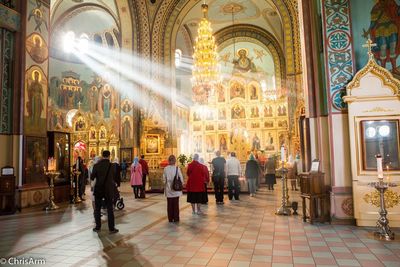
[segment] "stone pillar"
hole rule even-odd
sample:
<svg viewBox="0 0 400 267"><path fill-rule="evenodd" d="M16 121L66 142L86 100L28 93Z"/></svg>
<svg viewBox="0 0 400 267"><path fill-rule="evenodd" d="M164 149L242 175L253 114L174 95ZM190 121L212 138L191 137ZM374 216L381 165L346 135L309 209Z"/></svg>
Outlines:
<svg viewBox="0 0 400 267"><path fill-rule="evenodd" d="M324 46L325 68L326 96L328 100L328 127L329 133L330 171L331 183L332 187L331 194L331 214L333 222L338 220L342 222L347 220L353 223L351 165L347 107L342 98L346 94L345 86L352 78L355 72L354 54L351 35L350 4L350 0L322 0L322 22Z"/></svg>

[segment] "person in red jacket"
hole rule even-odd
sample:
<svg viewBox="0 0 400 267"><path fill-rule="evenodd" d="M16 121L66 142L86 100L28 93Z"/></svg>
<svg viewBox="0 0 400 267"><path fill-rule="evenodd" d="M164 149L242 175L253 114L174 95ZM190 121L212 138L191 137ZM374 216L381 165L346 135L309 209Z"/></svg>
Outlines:
<svg viewBox="0 0 400 267"><path fill-rule="evenodd" d="M191 203L192 207L192 214L201 214L200 203L205 203L205 189L204 185L206 181L207 177L207 173L206 169L199 161L199 154L194 154L192 162L188 166L187 172L188 178L186 186L187 192L187 202Z"/></svg>
<svg viewBox="0 0 400 267"><path fill-rule="evenodd" d="M142 192L140 194L140 198L145 198L145 193L146 181L146 177L149 173L149 169L146 160L144 160L144 155L141 155L141 160L140 158L139 162L142 168L142 186L141 190Z"/></svg>

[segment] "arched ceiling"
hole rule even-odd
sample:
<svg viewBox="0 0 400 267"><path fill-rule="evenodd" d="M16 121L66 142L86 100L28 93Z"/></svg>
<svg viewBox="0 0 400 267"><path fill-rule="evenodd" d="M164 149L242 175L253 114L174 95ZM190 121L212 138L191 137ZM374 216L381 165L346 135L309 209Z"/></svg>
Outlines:
<svg viewBox="0 0 400 267"><path fill-rule="evenodd" d="M51 1L51 5L50 9L51 15L51 21L54 22L58 20L59 18L64 16L66 12L69 12L74 9L81 6L100 6L107 10L114 18L118 18L117 14L118 14L116 5L114 0L53 0L55 1Z"/></svg>
<svg viewBox="0 0 400 267"><path fill-rule="evenodd" d="M206 2L209 7L208 17L212 24L213 31L216 32L227 27L232 26L232 11L233 9L234 24L244 23L257 26L271 33L279 43L283 43L283 29L280 15L272 0L267 0L263 1L257 0L210 0ZM188 42L188 36L190 36L192 42L197 35L197 31L198 25L202 17L201 5L204 1L199 1L186 15L182 21L180 29L178 33L176 43L178 48L185 52L185 51L190 51L189 46L193 45Z"/></svg>

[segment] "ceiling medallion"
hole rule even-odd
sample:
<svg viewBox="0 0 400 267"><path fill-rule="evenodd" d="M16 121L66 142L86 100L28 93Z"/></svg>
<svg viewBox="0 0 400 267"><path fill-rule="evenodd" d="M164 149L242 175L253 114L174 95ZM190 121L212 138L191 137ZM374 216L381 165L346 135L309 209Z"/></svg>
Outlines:
<svg viewBox="0 0 400 267"><path fill-rule="evenodd" d="M224 5L221 7L221 11L225 14L236 14L245 10L245 7L239 4L231 2L231 3Z"/></svg>

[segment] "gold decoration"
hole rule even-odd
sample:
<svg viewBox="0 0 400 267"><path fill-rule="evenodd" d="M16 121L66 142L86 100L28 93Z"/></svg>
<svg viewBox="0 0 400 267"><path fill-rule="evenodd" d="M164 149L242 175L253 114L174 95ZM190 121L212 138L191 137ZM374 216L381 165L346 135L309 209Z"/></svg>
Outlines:
<svg viewBox="0 0 400 267"><path fill-rule="evenodd" d="M389 189L385 192L384 196L385 200L385 207L387 208L391 208L399 205L400 203L400 196L398 193ZM380 194L379 192L375 190L374 192L368 193L364 195L363 200L367 203L371 204L376 207L380 207Z"/></svg>
<svg viewBox="0 0 400 267"><path fill-rule="evenodd" d="M218 64L218 56L217 49L214 37L212 31L211 24L207 18L208 6L209 5L203 4L202 9L204 17L202 19L199 25L198 31L198 35L195 42L193 58L192 83L193 87L195 93L199 94L200 93L203 95L200 99L196 98L197 101L205 103L213 87L218 81L219 77Z"/></svg>
<svg viewBox="0 0 400 267"><path fill-rule="evenodd" d="M365 110L362 112L369 112L367 113L374 112L390 112L395 110L391 109L386 109L382 107L376 107L374 108L369 110Z"/></svg>
<svg viewBox="0 0 400 267"><path fill-rule="evenodd" d="M360 82L362 78L368 73L374 74L380 78L384 86L389 87L392 91L394 95L399 95L400 81L395 79L390 71L378 65L375 60L370 51L372 46L373 46L372 41L368 40L366 45L364 46L368 48L369 61L366 66L361 69L355 76L351 82L347 86L347 90L350 90L350 96L351 94L351 90L360 86Z"/></svg>

